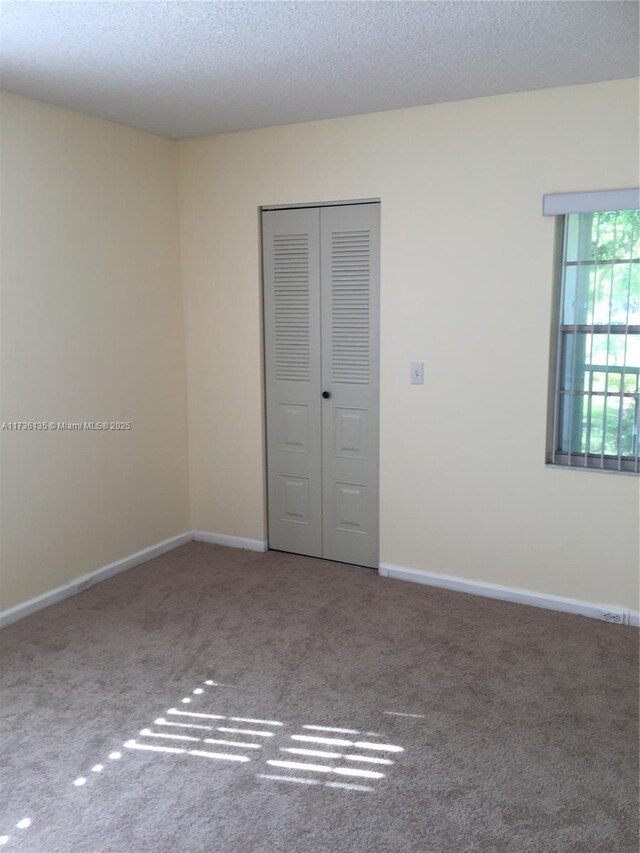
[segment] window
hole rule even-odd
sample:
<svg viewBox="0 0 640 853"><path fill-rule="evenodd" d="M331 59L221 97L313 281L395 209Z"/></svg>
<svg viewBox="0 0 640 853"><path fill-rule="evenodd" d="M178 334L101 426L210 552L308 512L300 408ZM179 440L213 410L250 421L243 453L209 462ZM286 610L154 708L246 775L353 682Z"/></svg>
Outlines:
<svg viewBox="0 0 640 853"><path fill-rule="evenodd" d="M550 462L558 465L638 473L640 445L640 209L593 212L570 212L563 215L559 297L557 309L555 384L550 416Z"/></svg>

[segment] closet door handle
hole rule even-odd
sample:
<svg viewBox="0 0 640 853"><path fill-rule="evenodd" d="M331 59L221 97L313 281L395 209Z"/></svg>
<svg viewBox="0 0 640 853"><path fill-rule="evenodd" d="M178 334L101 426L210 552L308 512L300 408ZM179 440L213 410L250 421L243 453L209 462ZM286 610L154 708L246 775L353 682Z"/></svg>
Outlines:
<svg viewBox="0 0 640 853"><path fill-rule="evenodd" d="M322 397L325 399L329 399L331 395L329 391L323 391L322 393Z"/></svg>

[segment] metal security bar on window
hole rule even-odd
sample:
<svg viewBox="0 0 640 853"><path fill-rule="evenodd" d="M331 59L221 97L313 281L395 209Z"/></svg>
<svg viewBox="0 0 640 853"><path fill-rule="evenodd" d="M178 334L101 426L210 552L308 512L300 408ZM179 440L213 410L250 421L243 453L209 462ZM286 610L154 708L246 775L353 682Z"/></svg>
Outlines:
<svg viewBox="0 0 640 853"><path fill-rule="evenodd" d="M556 386L551 462L562 465L639 473L640 444L640 210L568 214L564 221L563 249L557 355Z"/></svg>

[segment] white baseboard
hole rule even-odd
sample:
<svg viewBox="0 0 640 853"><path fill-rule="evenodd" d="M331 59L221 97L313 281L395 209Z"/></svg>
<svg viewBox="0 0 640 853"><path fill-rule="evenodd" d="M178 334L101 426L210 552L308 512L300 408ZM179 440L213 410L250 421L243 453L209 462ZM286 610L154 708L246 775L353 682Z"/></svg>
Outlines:
<svg viewBox="0 0 640 853"><path fill-rule="evenodd" d="M620 615L622 624L640 627L640 612L627 610L616 606L600 605L573 599L519 589L421 570L403 567L391 564L381 563L378 571L381 576L418 583L459 592L557 611L577 614L605 621L610 621L604 617L605 612Z"/></svg>
<svg viewBox="0 0 640 853"><path fill-rule="evenodd" d="M195 530L192 535L195 540L211 544L216 544L234 548L260 552L265 552L268 548L267 541L250 539L208 532L207 531Z"/></svg>
<svg viewBox="0 0 640 853"><path fill-rule="evenodd" d="M77 578L65 585L61 586L25 602L19 604L0 613L0 628L7 626L40 610L90 588L96 584L128 569L148 561L194 539L192 530L153 545Z"/></svg>
<svg viewBox="0 0 640 853"><path fill-rule="evenodd" d="M640 612L607 605L602 605L514 588L389 564L381 563L378 569L380 576L414 582L449 590L557 611L577 614L603 620L603 614L608 612L622 615L622 623L640 628ZM264 541L195 530L189 531L156 544L81 576L66 584L6 610L0 613L0 628L7 626L40 610L90 588L94 585L130 568L137 566L193 540L264 553L268 548L268 543Z"/></svg>
<svg viewBox="0 0 640 853"><path fill-rule="evenodd" d="M119 573L148 561L188 542L194 540L254 551L263 552L267 550L267 542L200 531L191 530L156 544L81 576L66 584L20 604L0 612L0 629L24 618L40 610L81 592Z"/></svg>

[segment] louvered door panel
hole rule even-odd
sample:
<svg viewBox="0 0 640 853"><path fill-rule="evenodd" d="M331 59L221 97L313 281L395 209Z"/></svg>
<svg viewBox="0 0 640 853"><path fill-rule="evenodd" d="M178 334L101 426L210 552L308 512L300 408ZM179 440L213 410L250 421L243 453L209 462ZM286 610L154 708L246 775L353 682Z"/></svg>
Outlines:
<svg viewBox="0 0 640 853"><path fill-rule="evenodd" d="M331 365L331 378L334 383L368 385L370 380L370 235L369 230L331 232L331 298L332 302Z"/></svg>
<svg viewBox="0 0 640 853"><path fill-rule="evenodd" d="M379 204L323 207L320 212L322 333L322 385L331 396L322 403L323 556L331 559L378 567L378 408L379 386L378 348L379 301Z"/></svg>
<svg viewBox="0 0 640 853"><path fill-rule="evenodd" d="M319 209L297 210L265 211L263 215L263 252L265 359L267 416L268 515L270 548L322 557L321 497L320 314Z"/></svg>
<svg viewBox="0 0 640 853"><path fill-rule="evenodd" d="M275 377L281 381L309 381L311 373L310 333L309 246L310 235L306 233L294 234L278 234L273 236L273 287L275 335Z"/></svg>

